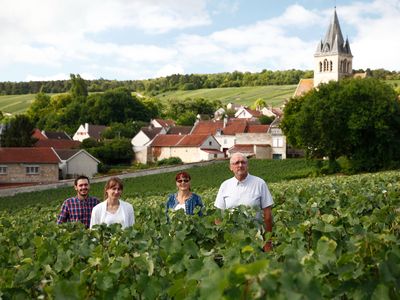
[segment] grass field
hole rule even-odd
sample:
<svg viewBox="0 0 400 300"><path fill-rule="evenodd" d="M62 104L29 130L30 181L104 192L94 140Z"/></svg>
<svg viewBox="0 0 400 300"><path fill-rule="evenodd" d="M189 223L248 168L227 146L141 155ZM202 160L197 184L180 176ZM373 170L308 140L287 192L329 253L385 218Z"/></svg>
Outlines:
<svg viewBox="0 0 400 300"><path fill-rule="evenodd" d="M283 102L293 96L295 90L297 85L272 85L270 86L240 87L225 88L203 89L187 91L174 91L162 93L155 96L156 97L163 101L167 101L169 99L175 99L182 100L188 98L203 98L213 100L219 100L224 104L231 102L243 105L250 106L254 103L256 99L261 98L265 100L267 104L276 107L282 106ZM3 113L18 114L26 112L26 111L35 98L35 94L28 94L24 95L6 95L0 96L0 109ZM388 80L386 82L394 87L400 86L400 80Z"/></svg>
<svg viewBox="0 0 400 300"><path fill-rule="evenodd" d="M265 100L268 105L277 106L281 106L285 100L293 96L293 94L296 88L296 85L284 85L280 86L272 85L270 86L242 87L204 89L189 91L180 91L168 92L157 95L158 98L162 100L173 99L198 98L203 98L213 100L219 100L224 104L231 102L243 105L251 106L257 98L261 98Z"/></svg>
<svg viewBox="0 0 400 300"><path fill-rule="evenodd" d="M212 100L216 99L221 101L224 105L230 102L251 106L257 98L262 98L266 101L268 105L279 106L283 103L285 99L289 99L293 94L296 87L295 85L285 85L283 86L270 86L252 87L203 89L190 91L175 91L156 95L156 97L163 101L171 98L176 99L184 99L189 97L194 98L200 98L200 97ZM35 94L28 94L26 95L14 95L0 96L0 110L4 113L17 114L24 113L35 98Z"/></svg>
<svg viewBox="0 0 400 300"><path fill-rule="evenodd" d="M2 114L9 113L14 115L16 114L20 114L25 112L33 101L35 97L35 94L26 94L24 95L10 95L0 96L0 111L4 113Z"/></svg>

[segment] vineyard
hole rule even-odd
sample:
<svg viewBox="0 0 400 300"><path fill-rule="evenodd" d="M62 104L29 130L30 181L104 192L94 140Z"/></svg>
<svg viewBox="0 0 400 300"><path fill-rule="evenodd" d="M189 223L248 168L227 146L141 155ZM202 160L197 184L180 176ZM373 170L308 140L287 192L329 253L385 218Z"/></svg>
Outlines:
<svg viewBox="0 0 400 300"><path fill-rule="evenodd" d="M206 204L205 217L187 217L181 212L171 213L167 222L164 206L167 194L160 192L127 198L134 205L136 225L123 231L117 224L109 227L101 226L91 231L78 224L55 225L60 203L49 205L41 204L12 212L8 210L0 211L0 299L48 298L68 299L252 299L400 299L400 171L350 176L340 176L286 181L268 184L275 199L273 240L274 250L269 253L262 252L263 241L251 209L241 207L222 215L212 207L217 191L216 187L197 190ZM220 225L213 224L216 218L223 219Z"/></svg>

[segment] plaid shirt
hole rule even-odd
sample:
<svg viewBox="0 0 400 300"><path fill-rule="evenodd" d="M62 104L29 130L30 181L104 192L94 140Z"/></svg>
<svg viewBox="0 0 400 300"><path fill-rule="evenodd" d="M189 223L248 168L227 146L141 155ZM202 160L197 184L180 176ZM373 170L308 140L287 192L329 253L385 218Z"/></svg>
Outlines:
<svg viewBox="0 0 400 300"><path fill-rule="evenodd" d="M93 207L99 203L98 199L94 197L89 197L82 201L77 197L73 197L65 200L62 206L61 211L58 217L57 222L59 224L66 222L76 222L81 221L88 229L90 224L91 214Z"/></svg>

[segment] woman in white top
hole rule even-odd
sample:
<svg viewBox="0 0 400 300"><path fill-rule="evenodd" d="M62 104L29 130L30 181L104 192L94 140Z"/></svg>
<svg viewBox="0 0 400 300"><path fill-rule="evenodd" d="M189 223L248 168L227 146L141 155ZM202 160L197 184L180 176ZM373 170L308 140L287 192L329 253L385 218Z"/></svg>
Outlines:
<svg viewBox="0 0 400 300"><path fill-rule="evenodd" d="M120 197L122 193L123 189L123 185L122 180L116 177L111 177L107 182L104 188L104 197L105 201L101 202L93 208L91 216L90 227L91 228L95 225L101 224L103 223L108 225L118 223L122 225L122 229L134 225L134 212L133 207L131 204L121 200Z"/></svg>

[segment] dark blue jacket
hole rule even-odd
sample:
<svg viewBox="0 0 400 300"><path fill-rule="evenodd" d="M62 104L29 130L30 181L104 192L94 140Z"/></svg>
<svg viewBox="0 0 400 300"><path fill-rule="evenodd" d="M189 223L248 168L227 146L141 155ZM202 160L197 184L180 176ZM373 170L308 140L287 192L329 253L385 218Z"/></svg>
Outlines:
<svg viewBox="0 0 400 300"><path fill-rule="evenodd" d="M193 215L195 210L196 206L200 207L200 209L198 215L202 217L202 213L201 210L204 206L199 195L192 193L191 197L185 201L185 213L189 215ZM178 204L177 195L176 193L169 195L166 205L166 211L167 215L169 209L174 209Z"/></svg>

